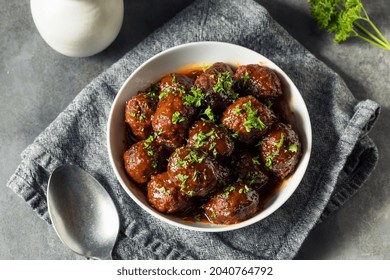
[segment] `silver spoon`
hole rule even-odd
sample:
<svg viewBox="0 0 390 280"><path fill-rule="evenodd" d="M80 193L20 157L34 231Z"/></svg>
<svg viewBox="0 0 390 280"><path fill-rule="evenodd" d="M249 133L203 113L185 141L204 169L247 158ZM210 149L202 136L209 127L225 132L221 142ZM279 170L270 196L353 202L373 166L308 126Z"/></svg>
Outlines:
<svg viewBox="0 0 390 280"><path fill-rule="evenodd" d="M93 259L112 259L111 254L116 241L119 229L119 217L115 206L110 196L97 180L88 173L77 166L67 165L58 168L50 175L47 192L47 199L49 214L55 230L61 241L77 254Z"/></svg>

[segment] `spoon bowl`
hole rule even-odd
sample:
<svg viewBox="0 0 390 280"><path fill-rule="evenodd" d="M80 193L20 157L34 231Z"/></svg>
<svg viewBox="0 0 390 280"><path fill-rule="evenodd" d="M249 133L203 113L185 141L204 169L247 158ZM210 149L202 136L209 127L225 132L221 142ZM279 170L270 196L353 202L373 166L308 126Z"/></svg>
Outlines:
<svg viewBox="0 0 390 280"><path fill-rule="evenodd" d="M112 250L116 241L119 229L119 217L115 205L110 196L101 184L87 172L76 166L69 165L57 168L50 176L48 185L47 194L48 211L54 228L61 241L77 254L93 259L110 259Z"/></svg>

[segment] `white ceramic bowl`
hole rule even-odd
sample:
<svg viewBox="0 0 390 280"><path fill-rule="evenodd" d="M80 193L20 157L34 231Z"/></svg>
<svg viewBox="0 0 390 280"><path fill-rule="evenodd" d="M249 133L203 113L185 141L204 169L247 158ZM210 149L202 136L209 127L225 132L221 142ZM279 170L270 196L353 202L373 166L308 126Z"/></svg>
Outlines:
<svg viewBox="0 0 390 280"><path fill-rule="evenodd" d="M312 142L312 133L309 115L305 104L298 90L289 77L275 64L263 56L249 49L236 45L219 42L195 42L173 47L158 54L148 60L136 69L125 82L114 100L108 121L107 136L108 153L115 174L125 191L137 204L150 214L167 223L183 228L200 231L212 232L229 231L244 227L260 221L279 209L295 191L305 173L310 157ZM157 211L149 205L146 198L140 190L131 182L126 174L122 156L127 147L125 145L125 124L124 120L125 104L128 99L169 73L196 66L209 65L215 62L223 62L233 65L241 65L258 63L269 67L277 72L283 83L283 90L287 101L285 105L290 113L287 117L297 131L302 142L303 154L295 172L285 182L282 187L267 204L265 209L252 218L237 224L229 225L218 225L207 223L185 221L179 218L161 213Z"/></svg>

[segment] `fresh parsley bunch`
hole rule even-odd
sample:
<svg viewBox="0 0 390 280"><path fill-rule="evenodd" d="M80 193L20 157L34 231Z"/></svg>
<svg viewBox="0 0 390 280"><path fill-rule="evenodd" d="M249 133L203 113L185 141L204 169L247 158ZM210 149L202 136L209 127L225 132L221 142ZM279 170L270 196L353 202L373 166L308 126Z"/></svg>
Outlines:
<svg viewBox="0 0 390 280"><path fill-rule="evenodd" d="M390 44L387 40L370 19L360 0L308 0L311 5L311 14L321 28L325 29L330 33L335 33L334 42L339 43L353 36L360 38L376 46L386 50L390 50Z"/></svg>

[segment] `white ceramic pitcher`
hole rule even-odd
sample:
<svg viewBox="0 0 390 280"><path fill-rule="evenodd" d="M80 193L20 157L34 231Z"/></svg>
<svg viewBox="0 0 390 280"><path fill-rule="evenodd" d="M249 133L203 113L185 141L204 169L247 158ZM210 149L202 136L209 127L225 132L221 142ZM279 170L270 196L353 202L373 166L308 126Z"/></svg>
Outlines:
<svg viewBox="0 0 390 280"><path fill-rule="evenodd" d="M123 0L30 0L31 8L33 19L38 30L45 41L55 50L65 55L75 57L81 57L90 56L100 52L109 46L117 36L122 25L124 9Z"/></svg>

